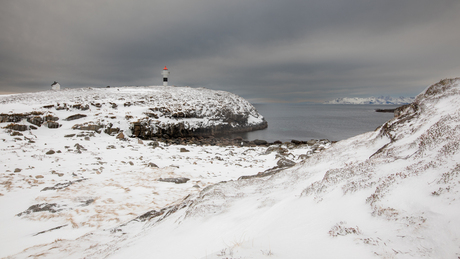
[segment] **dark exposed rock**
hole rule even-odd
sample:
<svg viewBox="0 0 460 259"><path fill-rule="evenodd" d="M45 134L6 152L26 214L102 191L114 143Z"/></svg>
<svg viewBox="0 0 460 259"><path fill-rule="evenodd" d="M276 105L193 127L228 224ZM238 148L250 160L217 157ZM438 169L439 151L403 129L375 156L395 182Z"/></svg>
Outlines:
<svg viewBox="0 0 460 259"><path fill-rule="evenodd" d="M157 168L159 167L154 163L150 162L148 165L148 167Z"/></svg>
<svg viewBox="0 0 460 259"><path fill-rule="evenodd" d="M47 155L51 155L56 153L55 152L54 150L50 150L46 152Z"/></svg>
<svg viewBox="0 0 460 259"><path fill-rule="evenodd" d="M34 117L29 117L28 116L27 121L30 123L35 125L39 127L43 124L44 120L42 117L38 116L32 116Z"/></svg>
<svg viewBox="0 0 460 259"><path fill-rule="evenodd" d="M72 127L72 129L82 130L93 131L100 133L99 130L100 129L104 127L103 125L93 124L89 124L89 123L87 124L77 124Z"/></svg>
<svg viewBox="0 0 460 259"><path fill-rule="evenodd" d="M123 132L120 132L116 137L116 138L121 140L125 139L125 134L124 136Z"/></svg>
<svg viewBox="0 0 460 259"><path fill-rule="evenodd" d="M87 103L86 105L80 104L76 104L72 105L72 108L82 110L87 110L89 109L89 105Z"/></svg>
<svg viewBox="0 0 460 259"><path fill-rule="evenodd" d="M15 130L18 131L24 131L28 130L28 126L26 125L16 124L13 123L8 125L4 128Z"/></svg>
<svg viewBox="0 0 460 259"><path fill-rule="evenodd" d="M191 152L185 148L180 148L180 152Z"/></svg>
<svg viewBox="0 0 460 259"><path fill-rule="evenodd" d="M59 118L52 115L47 115L44 117L44 121L58 121L59 119Z"/></svg>
<svg viewBox="0 0 460 259"><path fill-rule="evenodd" d="M61 125L55 121L47 121L46 123L45 121L45 125L49 128L52 129L56 129L60 127Z"/></svg>
<svg viewBox="0 0 460 259"><path fill-rule="evenodd" d="M190 180L189 178L181 177L177 178L159 178L158 181L167 182L172 182L176 184L180 184L185 183Z"/></svg>
<svg viewBox="0 0 460 259"><path fill-rule="evenodd" d="M388 113L394 113L396 109L375 109L375 112Z"/></svg>
<svg viewBox="0 0 460 259"><path fill-rule="evenodd" d="M17 131L13 131L11 134L11 136L23 136L23 134Z"/></svg>
<svg viewBox="0 0 460 259"><path fill-rule="evenodd" d="M43 203L41 204L36 204L31 206L26 210L23 212L17 214L16 216L21 217L19 216L26 215L32 213L45 211L53 213L60 211L59 206L58 204L54 203Z"/></svg>
<svg viewBox="0 0 460 259"><path fill-rule="evenodd" d="M64 136L64 137L68 138L73 137L77 134L68 134Z"/></svg>
<svg viewBox="0 0 460 259"><path fill-rule="evenodd" d="M58 190L66 188L75 183L80 182L86 180L86 178L82 178L77 180L65 182L63 183L59 183L51 187L46 187L40 191L57 190Z"/></svg>
<svg viewBox="0 0 460 259"><path fill-rule="evenodd" d="M281 168L291 167L297 164L293 161L285 158L281 158L277 163L277 166Z"/></svg>
<svg viewBox="0 0 460 259"><path fill-rule="evenodd" d="M225 123L194 129L192 129L185 125L184 122L178 122L167 127L151 126L160 123L154 118L143 119L132 123L130 128L133 133L133 137L137 137L142 139L169 138L194 137L205 136L211 136L224 135L233 133L248 132L267 128L267 123L265 120L261 123L257 125L247 125L247 118L239 114L226 114ZM188 115L178 115L177 112L174 118L178 118L178 116L183 116L188 118ZM169 113L165 110L163 110L163 115Z"/></svg>
<svg viewBox="0 0 460 259"><path fill-rule="evenodd" d="M63 120L70 121L86 117L88 116L84 114L74 114L76 115L72 115L68 117L65 119Z"/></svg>
<svg viewBox="0 0 460 259"><path fill-rule="evenodd" d="M82 151L81 150L85 151L88 149L86 149L81 145L78 143L77 142L74 146L78 151Z"/></svg>
<svg viewBox="0 0 460 259"><path fill-rule="evenodd" d="M269 143L267 142L268 141L262 140L257 139L253 141L255 145L266 145Z"/></svg>
<svg viewBox="0 0 460 259"><path fill-rule="evenodd" d="M63 225L56 227L43 231L39 232L33 235L35 236L49 232L54 231L52 230L57 230L61 228L65 227L69 224L64 224L66 225Z"/></svg>

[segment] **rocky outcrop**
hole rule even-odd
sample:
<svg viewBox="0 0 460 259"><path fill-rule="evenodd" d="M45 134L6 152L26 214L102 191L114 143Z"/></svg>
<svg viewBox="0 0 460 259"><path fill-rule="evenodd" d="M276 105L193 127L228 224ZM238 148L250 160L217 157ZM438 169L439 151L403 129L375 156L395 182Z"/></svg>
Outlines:
<svg viewBox="0 0 460 259"><path fill-rule="evenodd" d="M253 131L267 128L268 124L265 120L258 124L252 125L247 123L247 118L242 117L241 121L232 119L232 123L224 122L220 124L204 126L197 128L192 128L185 122L180 122L172 124L162 125L159 121L150 119L143 120L133 123L131 129L134 137L138 137L142 139L169 138L198 137L214 136ZM229 121L228 117L223 119Z"/></svg>

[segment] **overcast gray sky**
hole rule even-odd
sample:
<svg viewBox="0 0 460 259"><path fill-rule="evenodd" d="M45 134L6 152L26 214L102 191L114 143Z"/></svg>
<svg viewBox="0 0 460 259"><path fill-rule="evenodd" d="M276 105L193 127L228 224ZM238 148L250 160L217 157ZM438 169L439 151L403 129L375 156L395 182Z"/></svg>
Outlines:
<svg viewBox="0 0 460 259"><path fill-rule="evenodd" d="M233 92L253 102L293 102L330 100L338 97L395 96L415 96L429 85L445 78L460 76L460 0L230 0L129 0L124 1L110 0L14 0L0 2L0 92L31 92L51 89L52 81L58 81L62 88L138 85L162 85L161 71L165 65L170 69L170 85L200 87Z"/></svg>

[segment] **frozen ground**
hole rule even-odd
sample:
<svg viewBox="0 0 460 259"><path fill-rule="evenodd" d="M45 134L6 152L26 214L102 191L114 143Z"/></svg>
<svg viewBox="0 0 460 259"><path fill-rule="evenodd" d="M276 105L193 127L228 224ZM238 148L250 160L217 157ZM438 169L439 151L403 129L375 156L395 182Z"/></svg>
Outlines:
<svg viewBox="0 0 460 259"><path fill-rule="evenodd" d="M255 258L460 258L460 78L443 80L429 87L400 112L400 116L389 121L377 130L338 142L323 151L307 157L301 156L307 149L290 150L298 163L294 166L266 176L238 180L239 176L262 171L273 166L284 152L267 152L267 147L262 149L187 147L191 152L181 152L178 146L151 149L146 143L138 144L137 140L119 141L108 135L93 137L87 142L82 139L73 139L86 148L81 154L62 148L58 139L51 136L43 137L43 141L54 141L61 152L48 156L43 154L51 144L43 144L27 151L27 140L17 140L3 132L5 158L9 158L2 191L2 219L2 233L7 233L1 242L6 248L1 251L12 258L200 258L204 259ZM160 177L169 176L164 168L174 168L174 176L189 177L190 181L182 185L154 181ZM46 207L48 211L26 213L28 207L45 203L55 205ZM46 189L57 184L72 181L68 187L57 190ZM156 170L157 176L146 183L135 179L149 179L148 170ZM27 152L37 155L31 166L24 157ZM141 150L150 150L152 155L139 159ZM158 163L159 169L148 168L149 162ZM226 159L231 160L232 169L224 168ZM204 163L193 173L195 161ZM104 144L88 145L94 138ZM103 145L114 145L116 149L105 150ZM66 169L57 169L59 164L67 164ZM19 164L22 171L14 173ZM161 195L164 190L171 199ZM94 158L85 152L94 152ZM41 164L46 159L48 167ZM79 156L90 160L78 160ZM94 187L86 188L92 182ZM60 176L52 171L65 174Z"/></svg>
<svg viewBox="0 0 460 259"><path fill-rule="evenodd" d="M119 88L124 92L121 96L116 89L87 89L4 96L1 111L5 114L16 114L37 111L60 118L57 122L62 126L54 130L43 126L23 131L18 131L4 128L11 122L0 123L0 140L0 223L0 258L61 240L75 239L98 230L102 231L116 227L152 210L160 210L191 194L199 193L204 187L223 181L235 180L244 175L254 175L276 166L281 157L297 162L302 160L302 156L312 151L311 146L278 145L272 153L264 147L169 145L159 142L129 138L119 139L103 132L104 128L98 131L71 129L77 124L101 124L112 123L124 130L125 134L129 129L128 120L123 119L125 115L141 117L150 106L140 102L151 95L150 88ZM170 178L189 178L186 183L178 184L159 180ZM87 116L69 121L64 119L75 114L83 114ZM70 108L76 104L90 105L88 110ZM164 103L157 97L156 105L174 107L171 103ZM34 126L25 119L14 124ZM157 95L167 94L155 89ZM113 109L111 103L118 103L118 107ZM55 109L65 106L71 109ZM42 108L52 104L54 108ZM133 103L128 106L122 105L127 102ZM186 92L194 91L186 88Z"/></svg>

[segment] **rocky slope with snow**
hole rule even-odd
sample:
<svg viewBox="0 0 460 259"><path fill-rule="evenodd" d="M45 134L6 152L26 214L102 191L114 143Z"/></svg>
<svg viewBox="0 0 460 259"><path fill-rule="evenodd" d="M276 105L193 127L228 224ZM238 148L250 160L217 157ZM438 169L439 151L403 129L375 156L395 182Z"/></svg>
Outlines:
<svg viewBox="0 0 460 259"><path fill-rule="evenodd" d="M395 105L408 104L413 102L415 98L413 97L401 97L395 98L388 96L382 96L380 97L369 97L365 98L353 97L347 97L339 98L329 101L325 102L325 104L364 104L385 105Z"/></svg>
<svg viewBox="0 0 460 259"><path fill-rule="evenodd" d="M13 122L26 121L34 127L44 125L49 128L57 128L62 125L61 121L76 121L72 128L83 130L104 131L110 134L122 132L126 135L146 139L150 139L160 137L167 138L207 136L262 129L267 127L267 123L251 104L239 96L223 91L217 91L201 88L151 86L153 87L90 88L76 89L67 89L60 91L52 91L4 96L0 96L0 122ZM28 127L26 122L23 127Z"/></svg>
<svg viewBox="0 0 460 259"><path fill-rule="evenodd" d="M401 108L397 116L374 131L341 141L320 152L298 157L297 164L286 169L270 170L255 177L240 177L214 183L194 192L185 192L187 196L167 204L152 203L149 199L132 204L142 204L143 214L133 213L122 218L120 223L113 221L113 226L90 231L78 215L105 216L92 211L114 204L106 196L97 198L98 193L76 195L72 200L74 208L66 211L64 206L59 208L73 216L72 233L70 224L58 229L52 229L51 212L32 212L9 218L9 222L28 222L20 217L35 216L44 224L34 231L21 231L23 241L34 244L10 258L42 257L47 258L212 258L216 259L235 258L459 258L460 254L460 78L443 80L429 87L415 98L414 102ZM9 187L15 189L0 197L3 201L15 198L31 205L53 199L61 190L42 191L34 202L18 189L20 179L27 180L27 175L35 169L29 166L26 173L10 173ZM132 196L142 189L121 190L123 176L114 177L112 181L107 180L115 192L110 195L112 200ZM255 161L265 156L286 154L281 146L273 146L256 155L257 151L243 151L255 155L247 157ZM208 148L212 163L228 159L239 149L220 151L217 160ZM7 143L15 155L9 157L13 163L19 160L28 149L24 146L16 150ZM177 155L175 159L185 159L187 165L192 166L199 159ZM26 206L10 203L16 213L27 213ZM69 193L75 192L85 180L63 189ZM111 171L98 174L85 174L89 178L106 177ZM109 162L111 155L98 153L102 162ZM35 233L46 240L39 242L26 233ZM63 155L54 158L54 167L62 161ZM55 175L45 178L49 187ZM38 229L45 229L46 224L50 232L40 233ZM185 166L183 174L191 171L192 167ZM91 197L96 197L94 202L84 206ZM138 163L135 155L131 155L136 167ZM132 175L124 172L124 177L131 179ZM239 168L230 171L241 175ZM101 152L92 148L90 152ZM150 181L140 181L147 185ZM28 192L38 192L32 188ZM60 226L54 221L54 227ZM155 186L144 188L161 188Z"/></svg>

